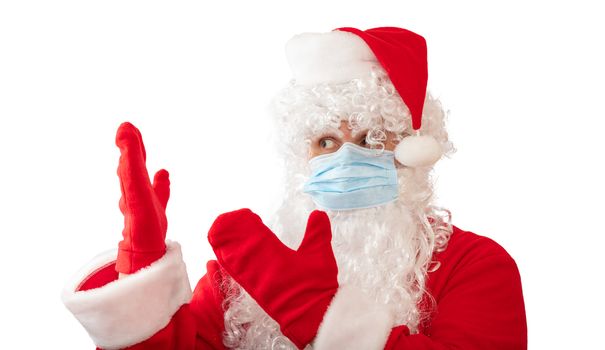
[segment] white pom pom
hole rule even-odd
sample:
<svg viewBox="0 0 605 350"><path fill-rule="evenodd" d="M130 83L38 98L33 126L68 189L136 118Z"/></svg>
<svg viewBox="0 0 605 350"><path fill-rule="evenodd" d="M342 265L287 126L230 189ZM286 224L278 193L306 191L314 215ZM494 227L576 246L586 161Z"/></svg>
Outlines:
<svg viewBox="0 0 605 350"><path fill-rule="evenodd" d="M409 167L423 167L432 165L440 159L443 153L440 145L434 137L426 135L421 135L417 136L411 136L403 138L394 150L395 158L402 164Z"/></svg>

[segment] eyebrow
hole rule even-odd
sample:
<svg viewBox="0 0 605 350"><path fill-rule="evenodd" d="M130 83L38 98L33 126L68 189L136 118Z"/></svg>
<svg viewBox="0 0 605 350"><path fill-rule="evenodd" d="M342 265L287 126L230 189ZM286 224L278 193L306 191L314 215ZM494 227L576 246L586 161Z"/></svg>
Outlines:
<svg viewBox="0 0 605 350"><path fill-rule="evenodd" d="M364 133L368 133L369 129L361 129L356 132L354 132L353 131L352 136L356 138L359 135Z"/></svg>
<svg viewBox="0 0 605 350"><path fill-rule="evenodd" d="M335 128L329 128L324 130L315 138L317 138L322 137L328 135L335 135L341 138L344 137L344 133L339 129ZM357 138L360 134L366 133L370 130L366 128L367 129L361 129L355 132L355 131L352 132L352 136L353 138Z"/></svg>
<svg viewBox="0 0 605 350"><path fill-rule="evenodd" d="M340 130L335 128L327 128L329 129L322 130L322 131L316 138L322 137L328 135L335 135L341 138L344 137L344 133Z"/></svg>

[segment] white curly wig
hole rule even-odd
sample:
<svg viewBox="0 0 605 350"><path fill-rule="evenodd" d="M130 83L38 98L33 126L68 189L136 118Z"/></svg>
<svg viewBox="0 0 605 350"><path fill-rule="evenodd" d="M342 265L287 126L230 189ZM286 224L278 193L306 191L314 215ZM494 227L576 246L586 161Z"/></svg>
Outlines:
<svg viewBox="0 0 605 350"><path fill-rule="evenodd" d="M394 202L372 208L343 211L326 211L331 220L333 237L332 243L339 270L339 285L350 283L358 286L378 302L389 305L396 316L397 324L406 324L412 333L417 332L418 326L427 318L432 300L425 289L426 274L437 267L431 260L433 253L446 249L452 230L450 212L433 205L433 190L432 167L409 168L397 163L399 198ZM367 76L344 83L302 86L293 81L278 94L272 104L276 130L276 145L284 162L286 185L285 196L282 204L268 225L286 245L296 249L301 242L308 215L317 208L309 196L301 190L311 174L308 163L311 138L329 129L338 128L344 120L353 131L367 130L366 143L379 151L383 149L387 131L395 134L395 143L413 133L409 111L383 69L375 66ZM278 325L234 281L226 285L225 314L225 346L236 349L297 349L294 345L280 333ZM440 144L447 158L455 152L445 128L446 115L439 101L427 93L423 112L421 133L433 136Z"/></svg>

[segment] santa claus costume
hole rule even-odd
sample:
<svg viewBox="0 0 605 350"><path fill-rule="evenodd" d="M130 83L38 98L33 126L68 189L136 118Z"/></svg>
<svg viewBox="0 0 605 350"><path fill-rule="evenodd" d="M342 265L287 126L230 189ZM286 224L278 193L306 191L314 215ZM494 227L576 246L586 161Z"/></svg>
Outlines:
<svg viewBox="0 0 605 350"><path fill-rule="evenodd" d="M294 78L272 103L286 171L287 187L283 203L268 225L247 208L219 215L207 234L218 260L207 262L207 272L192 292L178 243L167 240L165 208L169 197L168 173L161 169L150 182L145 165L145 150L140 132L130 123L121 124L115 140L122 153L118 171L122 192L120 206L125 218L123 237L116 250L104 253L85 266L65 288L62 299L100 349L527 349L527 332L521 282L515 261L493 240L452 226L449 211L433 206L432 166L437 160L454 152L444 127L444 113L438 100L427 93L426 41L420 35L401 28L383 27L364 31L346 27L326 33L307 33L294 36L285 48ZM364 133L362 146L347 141L320 155L309 158L309 148L320 141L322 147L335 140L323 137L343 132ZM392 150L384 145L396 143Z"/></svg>

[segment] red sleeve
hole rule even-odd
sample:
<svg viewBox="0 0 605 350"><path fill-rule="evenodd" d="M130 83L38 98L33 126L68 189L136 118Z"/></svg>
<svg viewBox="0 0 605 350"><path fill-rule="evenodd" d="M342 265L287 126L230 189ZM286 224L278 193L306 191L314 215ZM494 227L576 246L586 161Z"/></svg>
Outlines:
<svg viewBox="0 0 605 350"><path fill-rule="evenodd" d="M217 262L213 260L207 263L207 273L197 284L190 304L183 305L173 317L169 325L147 340L126 349L131 350L184 350L188 349L203 350L225 350L222 340L222 336L224 332L223 309L223 295L221 291L224 276Z"/></svg>
<svg viewBox="0 0 605 350"><path fill-rule="evenodd" d="M224 276L217 262L213 260L207 263L207 274L201 278L196 287L191 301L188 305L183 305L173 317L168 325L150 338L138 344L127 348L127 350L186 350L190 349L201 350L225 350L222 340L224 330L223 311L221 286Z"/></svg>
<svg viewBox="0 0 605 350"><path fill-rule="evenodd" d="M193 297L190 306L191 311L195 321L197 332L197 343L196 350L207 349L226 349L223 343L223 334L225 330L224 323L224 304L223 306L224 295L222 291L222 287L226 278L216 260L212 260L207 263L207 273L198 283L194 291Z"/></svg>
<svg viewBox="0 0 605 350"><path fill-rule="evenodd" d="M187 304L181 307L172 317L171 321L166 327L159 331L150 338L138 344L125 348L128 350L188 350L215 349L210 347L200 347L196 346L196 336L195 323L189 305ZM103 350L98 347L97 350Z"/></svg>
<svg viewBox="0 0 605 350"><path fill-rule="evenodd" d="M437 304L429 326L420 334L408 335L406 327L393 329L385 348L391 350L401 349L428 350L462 349L467 350L493 349L512 350L527 348L527 334L525 312L520 276L515 262L502 247L487 238L458 230L452 237L450 245L439 259L441 266L434 276L429 275L428 286Z"/></svg>
<svg viewBox="0 0 605 350"><path fill-rule="evenodd" d="M188 349L203 350L222 350L226 349L223 344L222 337L224 332L223 309L223 295L221 288L224 276L217 262L213 260L207 263L207 273L201 278L196 287L191 301L188 305L183 305L173 317L169 325L147 340L126 349L130 350L184 350Z"/></svg>

